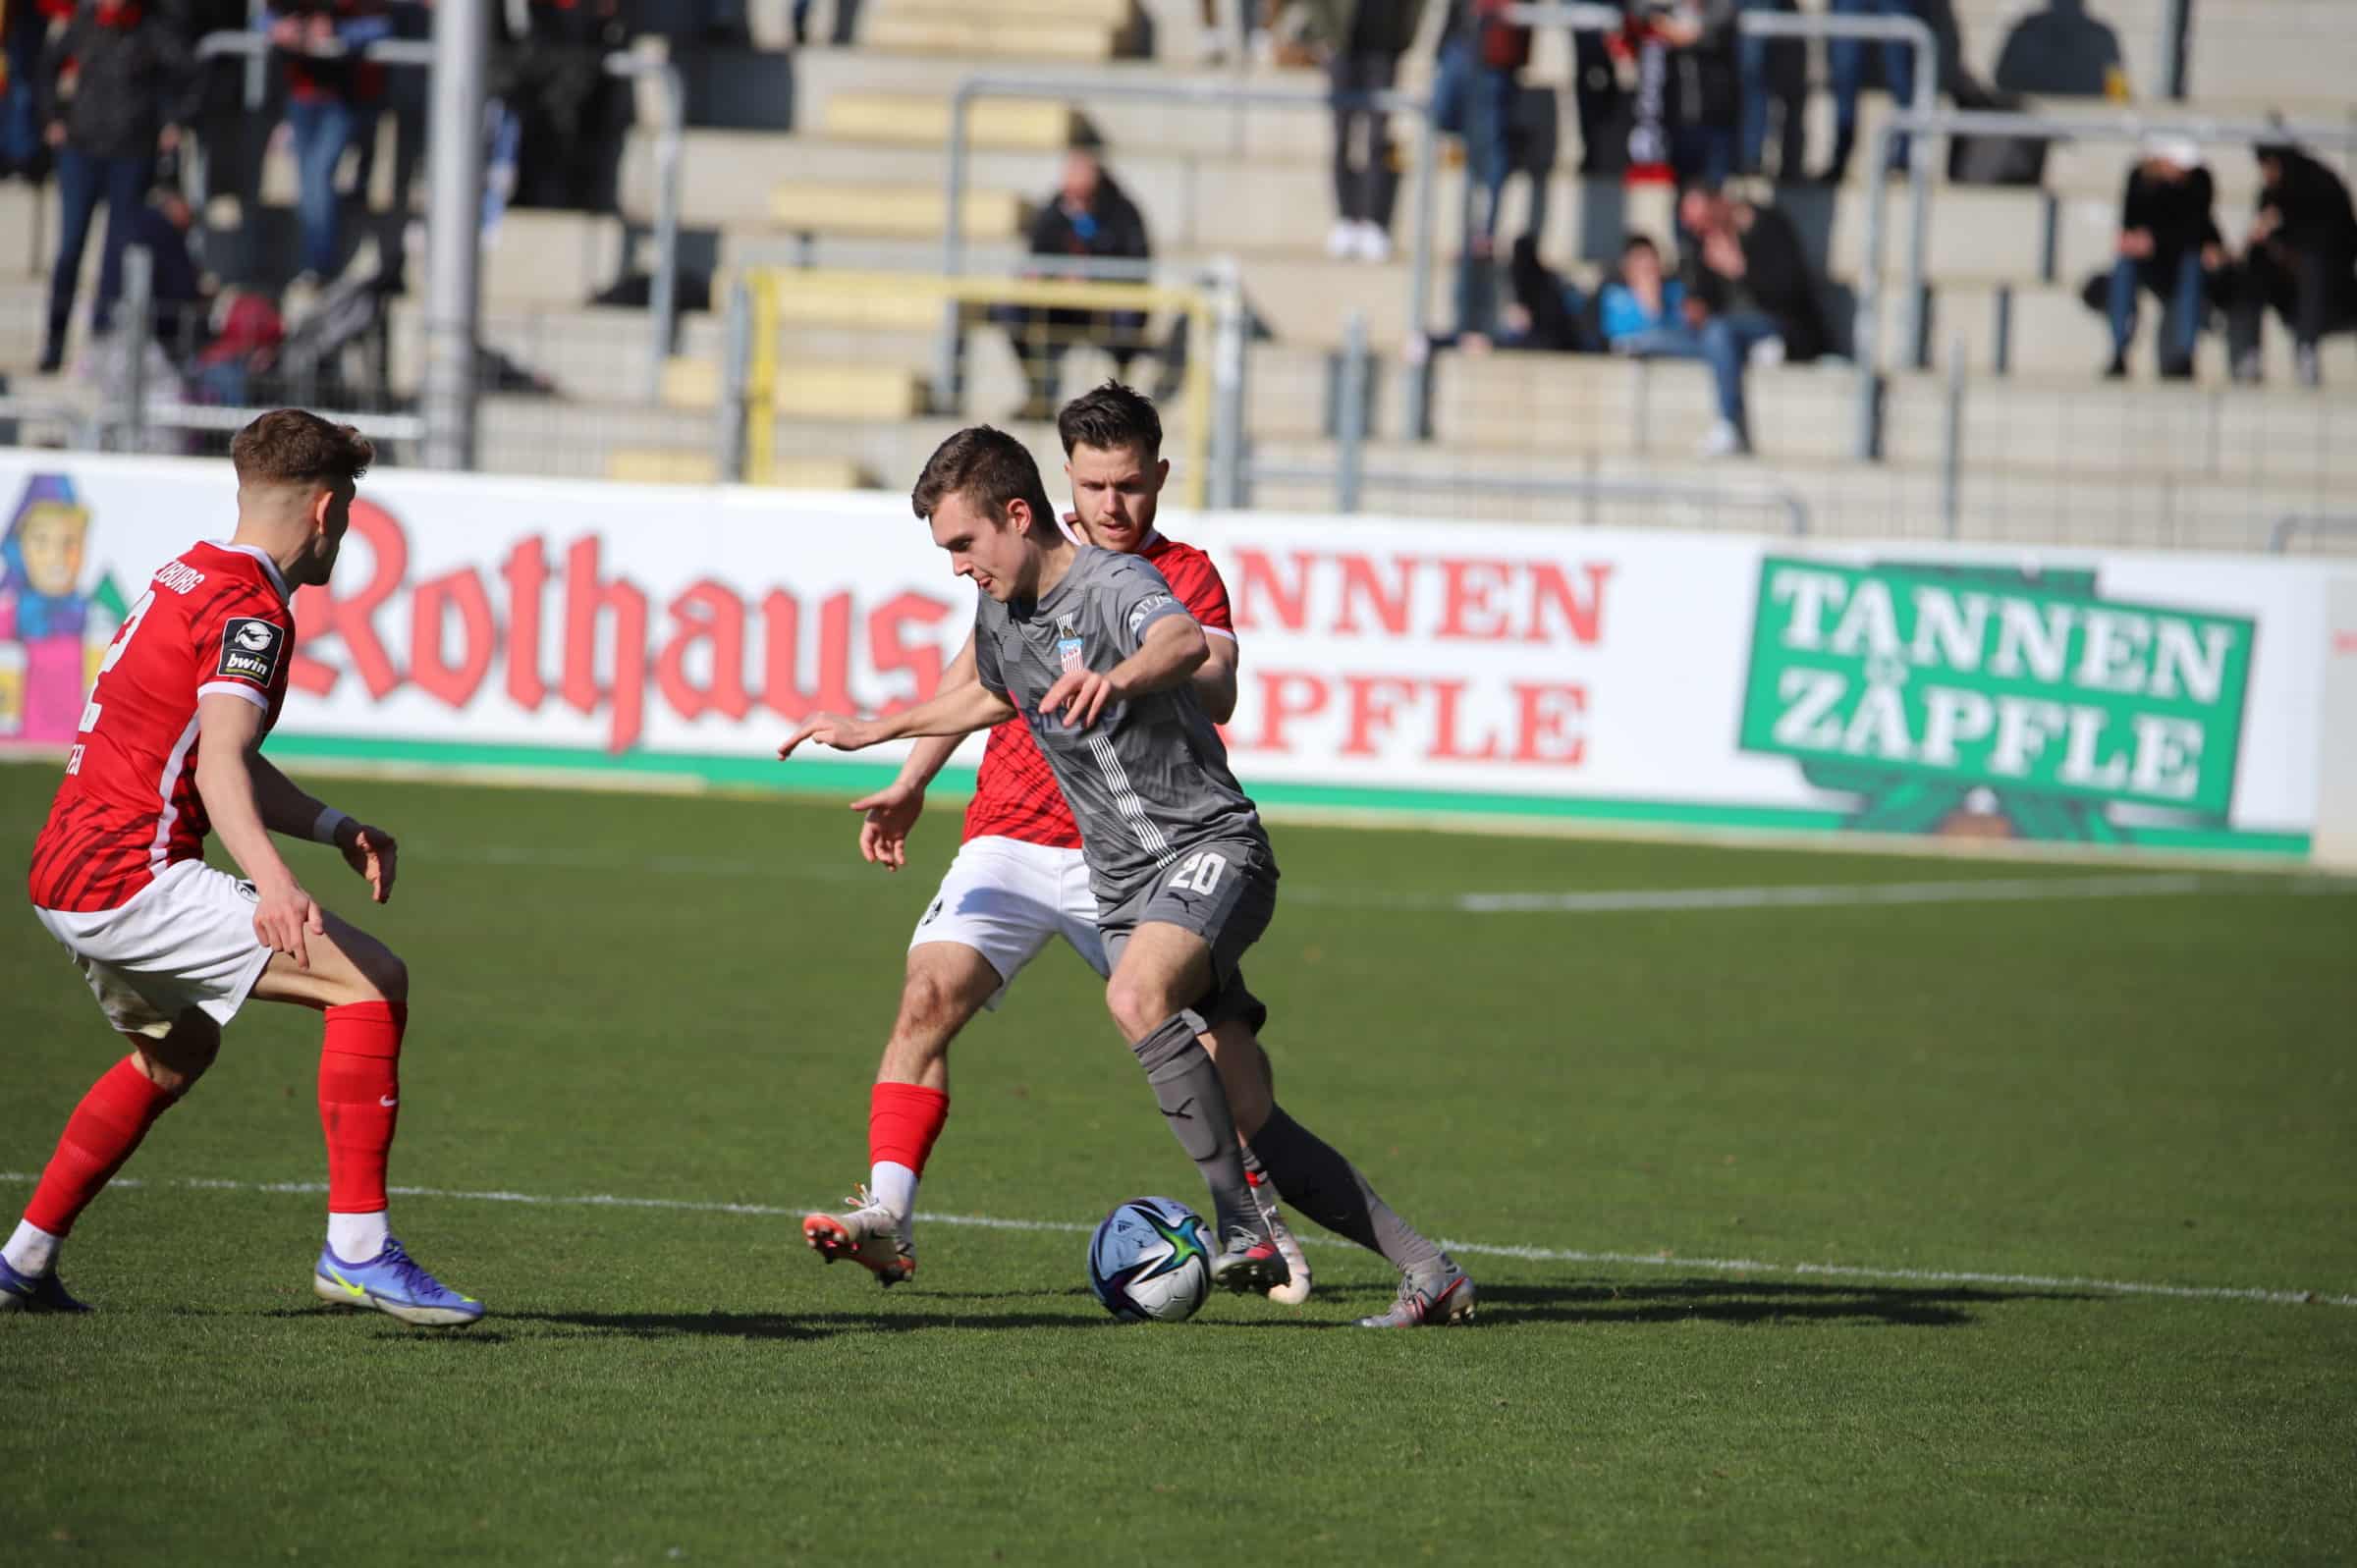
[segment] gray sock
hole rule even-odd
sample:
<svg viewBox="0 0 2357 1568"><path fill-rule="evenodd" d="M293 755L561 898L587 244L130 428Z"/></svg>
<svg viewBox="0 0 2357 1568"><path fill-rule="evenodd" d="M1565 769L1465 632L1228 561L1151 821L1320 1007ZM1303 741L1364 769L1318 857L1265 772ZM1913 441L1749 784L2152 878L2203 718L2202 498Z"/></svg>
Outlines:
<svg viewBox="0 0 2357 1568"><path fill-rule="evenodd" d="M1379 1254L1405 1272L1420 1273L1439 1268L1440 1250L1392 1211L1346 1159L1277 1107L1252 1141L1253 1149L1287 1204L1327 1228Z"/></svg>
<svg viewBox="0 0 2357 1568"><path fill-rule="evenodd" d="M1153 1089L1160 1109L1188 1157L1196 1162L1212 1197L1215 1226L1224 1241L1236 1230L1257 1231L1257 1207L1251 1197L1233 1118L1215 1063L1196 1039L1205 1026L1193 1011L1183 1011L1170 1017L1132 1048Z"/></svg>

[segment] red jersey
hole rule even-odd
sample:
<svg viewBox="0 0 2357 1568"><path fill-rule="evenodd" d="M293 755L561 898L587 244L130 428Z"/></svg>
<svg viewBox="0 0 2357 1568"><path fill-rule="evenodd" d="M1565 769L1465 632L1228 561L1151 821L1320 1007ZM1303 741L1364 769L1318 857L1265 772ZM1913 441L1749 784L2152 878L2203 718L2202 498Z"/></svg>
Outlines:
<svg viewBox="0 0 2357 1568"><path fill-rule="evenodd" d="M251 546L198 545L155 572L148 590L129 614L104 657L48 821L37 838L27 884L33 904L56 911L94 912L120 907L171 863L200 857L209 823L194 783L199 741L198 704L203 695L232 694L263 709L265 733L282 708L292 661L294 626L286 584L275 563Z"/></svg>
<svg viewBox="0 0 2357 1568"><path fill-rule="evenodd" d="M987 836L1005 837L1048 847L1078 849L1083 845L1076 822L1024 721L1018 716L991 730L962 833L965 840ZM1233 639L1231 610L1223 579L1205 552L1172 540L1153 532L1137 555L1157 568L1205 632Z"/></svg>

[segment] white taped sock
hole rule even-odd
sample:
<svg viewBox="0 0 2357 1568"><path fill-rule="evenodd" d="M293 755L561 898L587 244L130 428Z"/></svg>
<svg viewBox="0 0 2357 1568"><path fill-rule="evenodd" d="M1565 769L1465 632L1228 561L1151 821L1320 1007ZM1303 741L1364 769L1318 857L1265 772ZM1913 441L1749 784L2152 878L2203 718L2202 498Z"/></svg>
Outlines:
<svg viewBox="0 0 2357 1568"><path fill-rule="evenodd" d="M383 1250L389 1238L388 1213L379 1211L371 1214L349 1214L331 1213L328 1217L328 1247L335 1257L347 1263L363 1264L374 1260Z"/></svg>
<svg viewBox="0 0 2357 1568"><path fill-rule="evenodd" d="M25 1220L18 1225L0 1253L10 1267L21 1274L30 1277L42 1275L52 1271L63 1239Z"/></svg>
<svg viewBox="0 0 2357 1568"><path fill-rule="evenodd" d="M917 1172L906 1164L886 1161L872 1164L869 1186L870 1197L898 1218L905 1229L912 1217L918 1178Z"/></svg>

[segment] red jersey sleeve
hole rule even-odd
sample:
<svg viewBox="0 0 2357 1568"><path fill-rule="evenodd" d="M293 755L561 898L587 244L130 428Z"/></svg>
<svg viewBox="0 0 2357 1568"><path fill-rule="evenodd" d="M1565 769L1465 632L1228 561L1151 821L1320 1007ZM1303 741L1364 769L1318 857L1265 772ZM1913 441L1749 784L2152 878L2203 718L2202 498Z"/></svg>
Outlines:
<svg viewBox="0 0 2357 1568"><path fill-rule="evenodd" d="M1207 629L1233 635L1230 603L1224 581L1207 554L1191 547L1175 545L1154 563L1198 624Z"/></svg>
<svg viewBox="0 0 2357 1568"><path fill-rule="evenodd" d="M273 712L284 695L294 640L292 619L284 605L257 585L242 584L226 588L196 608L190 621L199 696L233 694Z"/></svg>

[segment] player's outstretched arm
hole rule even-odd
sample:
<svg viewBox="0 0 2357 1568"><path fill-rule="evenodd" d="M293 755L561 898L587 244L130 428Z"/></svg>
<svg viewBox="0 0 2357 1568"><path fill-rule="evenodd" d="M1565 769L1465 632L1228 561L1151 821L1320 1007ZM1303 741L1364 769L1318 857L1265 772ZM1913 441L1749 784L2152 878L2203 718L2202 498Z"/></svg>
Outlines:
<svg viewBox="0 0 2357 1568"><path fill-rule="evenodd" d="M360 822L313 797L295 784L267 758L257 753L249 760L258 809L264 824L271 832L336 846L356 873L368 882L373 902L388 902L396 875L397 841L386 830Z"/></svg>
<svg viewBox="0 0 2357 1568"><path fill-rule="evenodd" d="M1060 714L1069 729L1088 729L1109 704L1166 689L1186 682L1208 658L1208 640L1199 625L1184 615L1167 615L1148 625L1137 651L1108 672L1074 671L1062 675L1041 699L1041 714Z"/></svg>
<svg viewBox="0 0 2357 1568"><path fill-rule="evenodd" d="M850 809L865 814L858 840L863 860L894 872L905 865L905 842L923 808L925 790L962 741L963 736L926 736L913 744L899 776L887 786L850 802ZM943 675L936 692L970 684L977 679L971 633Z"/></svg>
<svg viewBox="0 0 2357 1568"><path fill-rule="evenodd" d="M1017 710L1003 696L978 682L952 690L943 690L926 702L887 717L863 721L830 713L814 716L780 746L778 755L784 760L804 743L812 740L838 750L856 751L897 739L918 736L960 736L1014 718Z"/></svg>
<svg viewBox="0 0 2357 1568"><path fill-rule="evenodd" d="M279 856L261 813L253 768L262 733L264 712L259 706L237 695L216 694L199 697L199 749L194 781L210 823L258 895L253 927L258 940L273 950L287 953L307 969L307 936L324 933L323 914Z"/></svg>

